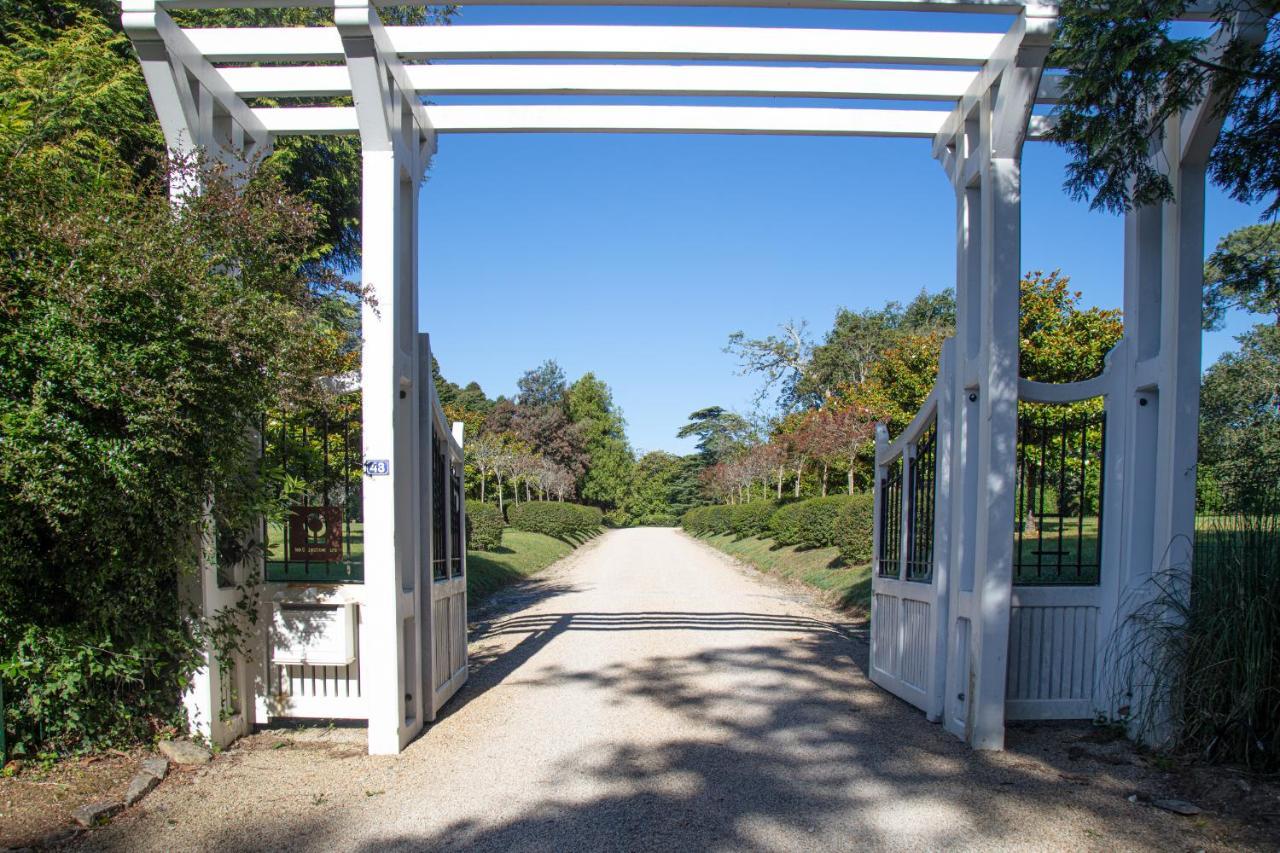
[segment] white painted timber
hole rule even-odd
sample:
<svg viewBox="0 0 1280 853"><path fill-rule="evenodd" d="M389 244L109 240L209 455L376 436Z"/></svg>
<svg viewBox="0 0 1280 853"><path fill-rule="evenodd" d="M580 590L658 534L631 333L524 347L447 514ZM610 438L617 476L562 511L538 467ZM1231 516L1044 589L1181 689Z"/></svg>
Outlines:
<svg viewBox="0 0 1280 853"><path fill-rule="evenodd" d="M974 71L740 66L449 64L406 66L408 83L422 95L449 94L579 95L584 94L633 95L772 96L956 101L976 76ZM231 67L220 69L225 80L241 97L309 97L346 95L351 91L350 76L343 66L278 66L270 67Z"/></svg>
<svg viewBox="0 0 1280 853"><path fill-rule="evenodd" d="M1000 43L1002 34L911 31L726 27L492 25L444 27L385 27L391 46L403 60L528 58L661 59L758 61L870 62L892 64L981 66ZM217 28L184 30L191 43L212 63L226 63L279 60L308 61L336 61L345 58L336 28Z"/></svg>
<svg viewBox="0 0 1280 853"><path fill-rule="evenodd" d="M870 109L742 107L519 105L515 106L433 106L426 109L436 133L577 132L698 133L912 137L933 138L948 113L938 110L886 110ZM354 108L342 107L255 108L254 112L272 134L355 134L358 130Z"/></svg>
<svg viewBox="0 0 1280 853"><path fill-rule="evenodd" d="M750 7L932 12L960 12L1002 14L1015 14L1028 5L1043 7L1051 4L1013 0L474 0L467 5L562 5L625 6ZM232 8L328 8L333 0L161 0L160 5L175 9ZM427 0L416 0L406 3L393 0L373 4L382 7L399 5L418 6L431 5Z"/></svg>

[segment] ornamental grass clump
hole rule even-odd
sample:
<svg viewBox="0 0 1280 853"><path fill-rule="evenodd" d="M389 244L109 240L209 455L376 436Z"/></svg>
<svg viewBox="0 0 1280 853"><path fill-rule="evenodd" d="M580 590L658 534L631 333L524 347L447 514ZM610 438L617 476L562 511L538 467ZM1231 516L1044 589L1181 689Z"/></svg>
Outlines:
<svg viewBox="0 0 1280 853"><path fill-rule="evenodd" d="M1135 612L1117 649L1127 671L1136 674L1131 685L1122 685L1134 702L1128 709L1140 733L1152 740L1195 752L1210 760L1238 763L1260 770L1280 769L1280 515L1273 513L1217 519L1208 529L1198 532L1193 565L1158 573L1154 579L1157 594Z"/></svg>

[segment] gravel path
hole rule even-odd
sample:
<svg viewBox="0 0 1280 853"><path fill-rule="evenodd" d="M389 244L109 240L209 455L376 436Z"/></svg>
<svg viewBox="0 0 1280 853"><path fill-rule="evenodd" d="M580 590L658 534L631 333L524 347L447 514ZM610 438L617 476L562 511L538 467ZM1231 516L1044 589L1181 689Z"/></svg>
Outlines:
<svg viewBox="0 0 1280 853"><path fill-rule="evenodd" d="M866 647L845 617L813 604L803 592L781 587L675 530L637 529L610 532L505 598L505 609L473 627L473 678L439 721L398 758L366 756L361 729L271 730L247 739L206 769L179 775L114 824L79 841L85 849L142 850L661 850L994 849L1213 849L1219 836L1213 822L1193 822L1125 799L1141 772L1124 744L1095 744L1079 726L1045 726L1012 735L1008 753L974 753L909 707L872 687L862 670Z"/></svg>

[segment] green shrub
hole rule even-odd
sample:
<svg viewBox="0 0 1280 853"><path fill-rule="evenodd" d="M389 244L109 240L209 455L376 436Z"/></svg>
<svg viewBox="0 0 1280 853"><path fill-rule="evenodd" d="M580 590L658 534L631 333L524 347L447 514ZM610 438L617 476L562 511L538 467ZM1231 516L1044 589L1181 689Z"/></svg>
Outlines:
<svg viewBox="0 0 1280 853"><path fill-rule="evenodd" d="M852 499L847 494L816 498L785 505L777 510L770 519L769 527L774 539L781 544L809 548L829 547L836 544L838 514L841 508Z"/></svg>
<svg viewBox="0 0 1280 853"><path fill-rule="evenodd" d="M466 519L467 549L474 550L495 551L502 543L502 531L506 525L501 511L493 504L467 500L466 505Z"/></svg>
<svg viewBox="0 0 1280 853"><path fill-rule="evenodd" d="M741 538L764 536L768 532L770 519L778 507L777 502L765 500L735 505L730 508L729 517L730 533Z"/></svg>
<svg viewBox="0 0 1280 853"><path fill-rule="evenodd" d="M559 502L541 501L508 506L508 521L513 528L539 533L561 539L589 536L598 532L603 522L603 513L599 508Z"/></svg>
<svg viewBox="0 0 1280 853"><path fill-rule="evenodd" d="M696 536L707 536L721 534L727 534L732 532L732 512L734 507L726 505L708 505L694 508L685 513L681 520L681 524L687 531Z"/></svg>
<svg viewBox="0 0 1280 853"><path fill-rule="evenodd" d="M872 548L874 528L874 518L873 513L874 497L870 492L849 497L839 510L836 521L836 544L840 551L841 557L848 563L858 565L870 562L872 555Z"/></svg>

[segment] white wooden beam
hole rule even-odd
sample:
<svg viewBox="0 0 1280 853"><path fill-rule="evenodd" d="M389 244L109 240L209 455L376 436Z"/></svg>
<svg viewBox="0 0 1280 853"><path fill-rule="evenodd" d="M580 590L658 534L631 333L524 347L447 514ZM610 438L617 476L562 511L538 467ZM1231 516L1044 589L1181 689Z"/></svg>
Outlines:
<svg viewBox="0 0 1280 853"><path fill-rule="evenodd" d="M906 110L746 107L521 105L513 106L431 106L426 109L437 133L582 132L692 133L863 136L888 136L930 138L937 132L948 113L937 110ZM355 134L359 128L354 107L299 107L295 108L259 108L254 111L273 134Z"/></svg>
<svg viewBox="0 0 1280 853"><path fill-rule="evenodd" d="M1021 14L1000 41L934 140L933 155L940 158L943 150L963 131L965 123L987 90L991 88L1010 67L1026 67L1036 69L1037 86L1045 55L1056 31L1056 17L1052 7L1035 7L1035 15Z"/></svg>
<svg viewBox="0 0 1280 853"><path fill-rule="evenodd" d="M730 27L594 26L487 26L385 27L394 50L406 61L433 59L571 58L766 61L866 62L893 64L981 66L1001 42L1002 34L946 32ZM344 57L340 37L334 28L218 28L186 30L191 42L213 63L274 61L339 61Z"/></svg>
<svg viewBox="0 0 1280 853"><path fill-rule="evenodd" d="M419 94L608 95L772 96L954 101L966 90L976 71L728 66L446 64L406 66L407 81ZM351 94L350 77L343 66L265 66L221 69L225 79L242 97L313 97Z"/></svg>
<svg viewBox="0 0 1280 853"><path fill-rule="evenodd" d="M1046 5L1032 0L898 0L468 0L468 5L567 5L622 6L751 7L890 11L955 12L998 14L1015 14L1027 5ZM161 0L164 6L176 9L329 7L333 0ZM431 6L430 0L379 0L377 6Z"/></svg>
<svg viewBox="0 0 1280 853"><path fill-rule="evenodd" d="M181 72L191 76L251 139L254 144L265 150L270 141L265 128L186 34L154 0L122 0L122 25L144 60L144 70L149 60L153 71L162 53L166 55L176 75ZM148 83L154 95L160 91L154 85L159 82L154 73L147 73ZM170 111L173 105L157 103L157 111ZM177 83L179 89L190 89L189 81L181 80ZM196 145L207 144L203 140L189 139L186 144ZM166 139L171 148L177 147L172 139ZM196 95L187 92L193 101ZM187 113L193 104L188 104Z"/></svg>

